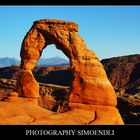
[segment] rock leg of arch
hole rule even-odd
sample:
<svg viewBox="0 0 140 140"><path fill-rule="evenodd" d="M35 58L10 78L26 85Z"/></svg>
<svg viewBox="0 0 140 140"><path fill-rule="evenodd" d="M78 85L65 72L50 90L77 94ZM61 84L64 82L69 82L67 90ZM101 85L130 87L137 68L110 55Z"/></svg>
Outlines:
<svg viewBox="0 0 140 140"><path fill-rule="evenodd" d="M100 113L103 115L102 113L103 107L99 107L104 105L104 107L109 106L113 109L116 114L116 118L121 125L122 120L117 109L115 107L117 103L116 96L115 92L111 84L108 79L104 69L97 56L93 51L87 49L86 45L82 38L78 34L78 26L76 23L59 20L47 19L41 20L35 21L33 25L25 37L23 41L20 55L21 57L21 71L18 82L17 87L17 91L19 95L24 97L31 98L37 98L39 94L39 88L38 84L34 78L31 71L33 69L41 55L42 52L45 47L50 44L55 44L57 49L62 50L65 55L69 58L70 62L70 68L72 69L73 75L72 85L71 86L69 100L69 105L71 109L76 108L84 108L92 110L93 109L98 108L98 117Z"/></svg>

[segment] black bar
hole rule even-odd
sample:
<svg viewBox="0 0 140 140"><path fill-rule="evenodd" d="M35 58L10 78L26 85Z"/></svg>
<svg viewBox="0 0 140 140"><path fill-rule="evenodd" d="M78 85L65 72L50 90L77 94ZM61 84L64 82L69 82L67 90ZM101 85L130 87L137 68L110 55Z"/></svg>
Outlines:
<svg viewBox="0 0 140 140"><path fill-rule="evenodd" d="M108 137L106 138L113 137L123 137L121 136L134 137L139 136L140 125L0 125L0 136L5 138L10 136L10 138L18 137L19 136L20 138L27 137L31 138L32 137L50 137L58 136L56 137L67 136L71 136L71 137L75 136L82 137L80 136L97 137ZM63 130L67 131L67 133L65 133L64 135ZM73 132L73 133L71 132L72 130ZM101 132L103 133L98 133ZM58 133L55 133L56 132Z"/></svg>
<svg viewBox="0 0 140 140"><path fill-rule="evenodd" d="M129 0L130 1L119 0L121 1L117 0L1 0L0 3L0 5L140 5L140 1L136 0L131 1Z"/></svg>

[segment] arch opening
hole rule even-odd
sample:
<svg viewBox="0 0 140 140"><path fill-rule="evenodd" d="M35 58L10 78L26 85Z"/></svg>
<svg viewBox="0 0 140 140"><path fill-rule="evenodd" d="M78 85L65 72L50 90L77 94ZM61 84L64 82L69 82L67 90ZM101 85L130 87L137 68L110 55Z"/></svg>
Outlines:
<svg viewBox="0 0 140 140"><path fill-rule="evenodd" d="M35 68L32 71L34 76L37 81L41 83L52 84L62 86L66 86L70 87L71 86L72 78L72 72L70 68L70 65L69 60L62 51L57 49L55 46L56 45L49 45L43 49L41 57L39 58ZM53 56L55 57L53 57L49 58L45 58L44 56L48 54L49 54L50 51L52 57ZM54 53L56 55L54 56ZM61 55L62 57L59 56ZM65 59L64 57L65 55ZM55 50L55 53L54 52Z"/></svg>
<svg viewBox="0 0 140 140"><path fill-rule="evenodd" d="M68 101L69 94L69 90L71 85L72 79L72 73L70 69L69 63L68 59L69 60L62 51L57 49L55 46L56 45L49 45L44 48L38 61L35 68L32 71L35 78L38 83L40 83L39 86L39 92L38 105L51 111L56 112L65 112L69 110ZM53 53L52 58L45 58L44 59L45 55L49 54ZM61 55L63 57L58 57L59 54L59 56ZM65 60L64 57L64 55L65 56ZM54 55L55 53L55 57Z"/></svg>
<svg viewBox="0 0 140 140"><path fill-rule="evenodd" d="M40 57L37 62L36 66L58 66L69 65L69 58L61 51L63 50L58 50L55 45L56 44L52 44L50 45L49 45L43 49L42 53Z"/></svg>

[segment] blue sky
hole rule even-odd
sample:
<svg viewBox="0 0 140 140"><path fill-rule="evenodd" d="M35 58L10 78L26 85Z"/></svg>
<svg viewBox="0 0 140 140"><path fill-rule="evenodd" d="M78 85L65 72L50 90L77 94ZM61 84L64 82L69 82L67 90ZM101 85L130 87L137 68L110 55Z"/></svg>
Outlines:
<svg viewBox="0 0 140 140"><path fill-rule="evenodd" d="M96 52L97 56L101 59L107 58L124 55L135 54L140 54L140 6L0 6L0 57L11 57L20 58L19 54L21 46L22 41L25 35L28 31L32 25L33 21L41 19L53 18L57 19L66 20L78 23L79 27L79 33L83 38L87 45L87 48ZM43 52L42 57L49 57L58 56L65 57L62 52L58 50L53 46L48 46Z"/></svg>

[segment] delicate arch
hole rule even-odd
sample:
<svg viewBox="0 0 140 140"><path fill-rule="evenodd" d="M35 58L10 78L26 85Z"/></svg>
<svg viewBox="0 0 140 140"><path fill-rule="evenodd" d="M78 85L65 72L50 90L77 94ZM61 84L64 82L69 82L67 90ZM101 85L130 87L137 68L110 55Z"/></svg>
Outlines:
<svg viewBox="0 0 140 140"><path fill-rule="evenodd" d="M70 93L69 102L70 106L74 106L76 102L77 103L91 104L108 105L115 106L117 102L116 101L116 96L114 90L107 77L102 65L93 51L87 49L86 45L82 38L78 34L78 26L76 23L59 20L51 19L46 19L35 21L33 25L25 37L23 41L21 50L20 54L21 58L21 71L19 75L19 78L17 86L17 91L20 97L21 96L33 98L37 98L39 94L39 88L38 84L34 78L31 71L33 69L41 55L43 50L47 45L51 44L55 44L56 48L62 50L63 53L69 58L70 62L70 67L72 71L73 77Z"/></svg>

